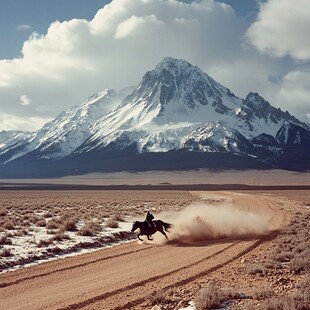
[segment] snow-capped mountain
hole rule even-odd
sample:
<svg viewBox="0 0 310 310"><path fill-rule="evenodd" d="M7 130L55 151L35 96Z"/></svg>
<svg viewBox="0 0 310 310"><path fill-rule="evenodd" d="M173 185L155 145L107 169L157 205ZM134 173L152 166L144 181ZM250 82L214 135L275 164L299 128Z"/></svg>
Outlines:
<svg viewBox="0 0 310 310"><path fill-rule="evenodd" d="M183 138L192 133L202 125L207 124L204 128L214 127L215 122L221 122L230 130L236 130L246 138L250 139L264 133L274 136L280 128L284 120L299 124L303 124L288 113L275 108L256 93L250 93L244 101L232 94L230 90L224 87L198 68L183 60L174 59L169 57L164 59L154 70L146 73L138 87L125 99L119 108L98 121L93 127L94 133L76 152L82 152L107 147L113 142L113 146L123 148L135 143L138 153L149 152L164 152L173 149L183 148Z"/></svg>
<svg viewBox="0 0 310 310"><path fill-rule="evenodd" d="M52 121L46 124L39 131L26 135L17 135L15 144L10 144L6 143L0 150L0 160L2 155L10 153L12 157L6 156L5 161L7 162L27 154L36 156L37 159L55 159L64 157L70 154L88 138L92 135L92 127L95 122L106 115L120 104L123 98L128 91L118 93L111 89L107 89L92 96L85 102L82 105L73 107L68 110L63 112Z"/></svg>
<svg viewBox="0 0 310 310"><path fill-rule="evenodd" d="M40 162L53 161L54 168L65 163L69 168L65 173L80 171L81 165L84 165L83 171L99 169L118 170L129 157L134 170L138 161L146 159L144 154L158 154L174 152L173 159L178 158L178 154L193 153L221 153L246 156L252 160L277 166L276 157L285 153L289 144L300 145L303 150L309 143L308 137L309 127L288 113L272 106L257 93L249 93L245 99L238 98L227 88L217 82L199 68L183 60L167 57L158 64L155 69L146 73L137 87L119 92L109 89L92 96L80 106L76 106L62 113L35 133L10 135L11 143L4 143L6 135L0 133L0 164L10 163L10 167L14 167L15 163L24 168L23 162L32 163ZM151 161L142 169L153 169ZM169 167L169 164L163 162L155 167ZM119 165L119 158L122 158L122 165Z"/></svg>

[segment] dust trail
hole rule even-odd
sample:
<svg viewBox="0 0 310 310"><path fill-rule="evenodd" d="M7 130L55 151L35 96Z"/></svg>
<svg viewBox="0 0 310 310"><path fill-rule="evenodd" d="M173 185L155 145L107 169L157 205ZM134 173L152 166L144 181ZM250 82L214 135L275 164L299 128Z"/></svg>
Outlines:
<svg viewBox="0 0 310 310"><path fill-rule="evenodd" d="M168 234L169 240L194 242L226 237L241 238L256 235L264 235L268 230L268 218L252 212L243 211L227 204L219 205L210 205L203 203L198 203L189 206L183 210L176 212L171 212L158 215L158 218L173 224L173 227ZM156 244L165 243L165 238L157 234L153 237Z"/></svg>

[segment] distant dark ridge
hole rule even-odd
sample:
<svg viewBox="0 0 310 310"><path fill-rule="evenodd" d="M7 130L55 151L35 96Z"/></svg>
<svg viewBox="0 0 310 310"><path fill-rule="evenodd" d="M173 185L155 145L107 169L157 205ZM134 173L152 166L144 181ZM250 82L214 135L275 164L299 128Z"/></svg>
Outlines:
<svg viewBox="0 0 310 310"><path fill-rule="evenodd" d="M210 191L233 190L256 190L254 191L263 190L310 190L310 185L263 185L259 186L240 184L183 184L175 185L171 184L149 185L79 185L57 184L49 184L31 183L27 184L21 183L0 183L0 191L23 190L69 190L130 190L181 190Z"/></svg>

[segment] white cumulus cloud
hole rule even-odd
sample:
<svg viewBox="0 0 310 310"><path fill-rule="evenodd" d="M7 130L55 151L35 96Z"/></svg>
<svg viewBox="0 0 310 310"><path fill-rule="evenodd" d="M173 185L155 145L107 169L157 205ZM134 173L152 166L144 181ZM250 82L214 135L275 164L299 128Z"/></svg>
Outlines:
<svg viewBox="0 0 310 310"><path fill-rule="evenodd" d="M309 38L310 28L310 20L309 16L310 10L310 0L269 0L265 3L261 3L260 11L256 21L251 26L247 32L247 39L260 51L278 57L288 55L297 60L310 60L310 42Z"/></svg>
<svg viewBox="0 0 310 310"><path fill-rule="evenodd" d="M119 89L128 86L137 85L145 72L154 68L158 62L167 56L184 59L201 68L227 87L238 96L244 96L250 91L258 91L268 99L278 100L285 89L294 89L301 103L293 102L290 112L294 113L294 106L304 107L304 98L301 94L302 89L296 83L288 82L290 72L303 71L305 76L306 69L301 70L292 63L270 58L267 54L261 55L254 47L243 44L248 26L244 20L237 16L229 5L211 0L205 0L189 3L176 0L114 0L97 12L92 20L74 19L62 22L56 21L50 25L45 34L33 33L23 45L20 58L0 61L0 110L3 115L10 115L11 122L17 126L36 129L45 120L53 118L66 109L81 103L89 96L108 87ZM281 45L276 37L273 45L253 40L259 38L259 24L268 19L265 14L278 0L269 0L261 8L257 21L248 29L247 38L262 51L273 51L274 55L294 54L288 38L284 40L287 47L277 48ZM304 6L305 11L308 7L308 2L283 0L284 6L289 9L289 2L298 3ZM304 43L304 53L300 44L298 59L304 59L308 43ZM272 22L282 26L276 15L271 14ZM0 129L12 128L4 120L0 125ZM19 120L30 120L37 119L28 125ZM270 75L278 76L277 83L270 79ZM296 32L287 32L291 36L296 36ZM26 105L26 109L21 109L21 104ZM280 108L282 102L276 101ZM284 102L290 101L288 96ZM16 122L12 121L15 114ZM305 111L301 108L295 111Z"/></svg>
<svg viewBox="0 0 310 310"><path fill-rule="evenodd" d="M185 59L205 69L224 58L229 61L240 42L240 30L243 26L230 6L209 0L189 4L174 0L114 0L97 12L92 20L74 19L63 22L56 21L50 25L46 34L33 33L23 45L21 58L0 61L0 108L3 112L22 116L22 113L33 113L27 116L46 117L54 117L65 109L80 103L89 96L107 87L118 89L138 83L146 71L154 68L158 62L167 56ZM31 94L32 103L25 112L18 109L19 103L27 103L23 94Z"/></svg>

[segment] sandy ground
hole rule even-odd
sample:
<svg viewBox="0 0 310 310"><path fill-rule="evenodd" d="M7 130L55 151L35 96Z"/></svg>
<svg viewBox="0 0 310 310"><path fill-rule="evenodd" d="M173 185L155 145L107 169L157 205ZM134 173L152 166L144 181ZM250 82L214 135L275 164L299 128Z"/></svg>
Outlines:
<svg viewBox="0 0 310 310"><path fill-rule="evenodd" d="M227 225L232 227L221 235L222 228L216 227L216 223L212 221L214 237L208 240L202 240L186 238L182 239L186 234L182 225L176 226L183 229L177 232L171 232L169 243L140 243L135 241L110 248L83 255L50 262L0 275L0 309L143 309L151 309L150 297L160 290L174 289L182 297L176 309L184 306L203 285L212 278L234 286L246 293L250 292L254 285L255 280L249 282L243 277L239 277L239 270L247 259L257 256L264 256L263 252L268 250L279 229L286 225L292 213L299 209L301 204L294 201L294 195L300 198L300 194L295 192L290 194L263 192L240 193L222 192L201 192L193 194L199 195L202 205L207 204L219 209L219 214L228 215ZM251 220L256 219L264 224L262 230L250 232L247 224L248 218L242 218L241 214L251 214ZM231 223L232 218L244 220L243 222ZM244 230L238 230L240 226L245 226ZM227 210L235 210L230 215ZM201 218L204 222L204 213Z"/></svg>

